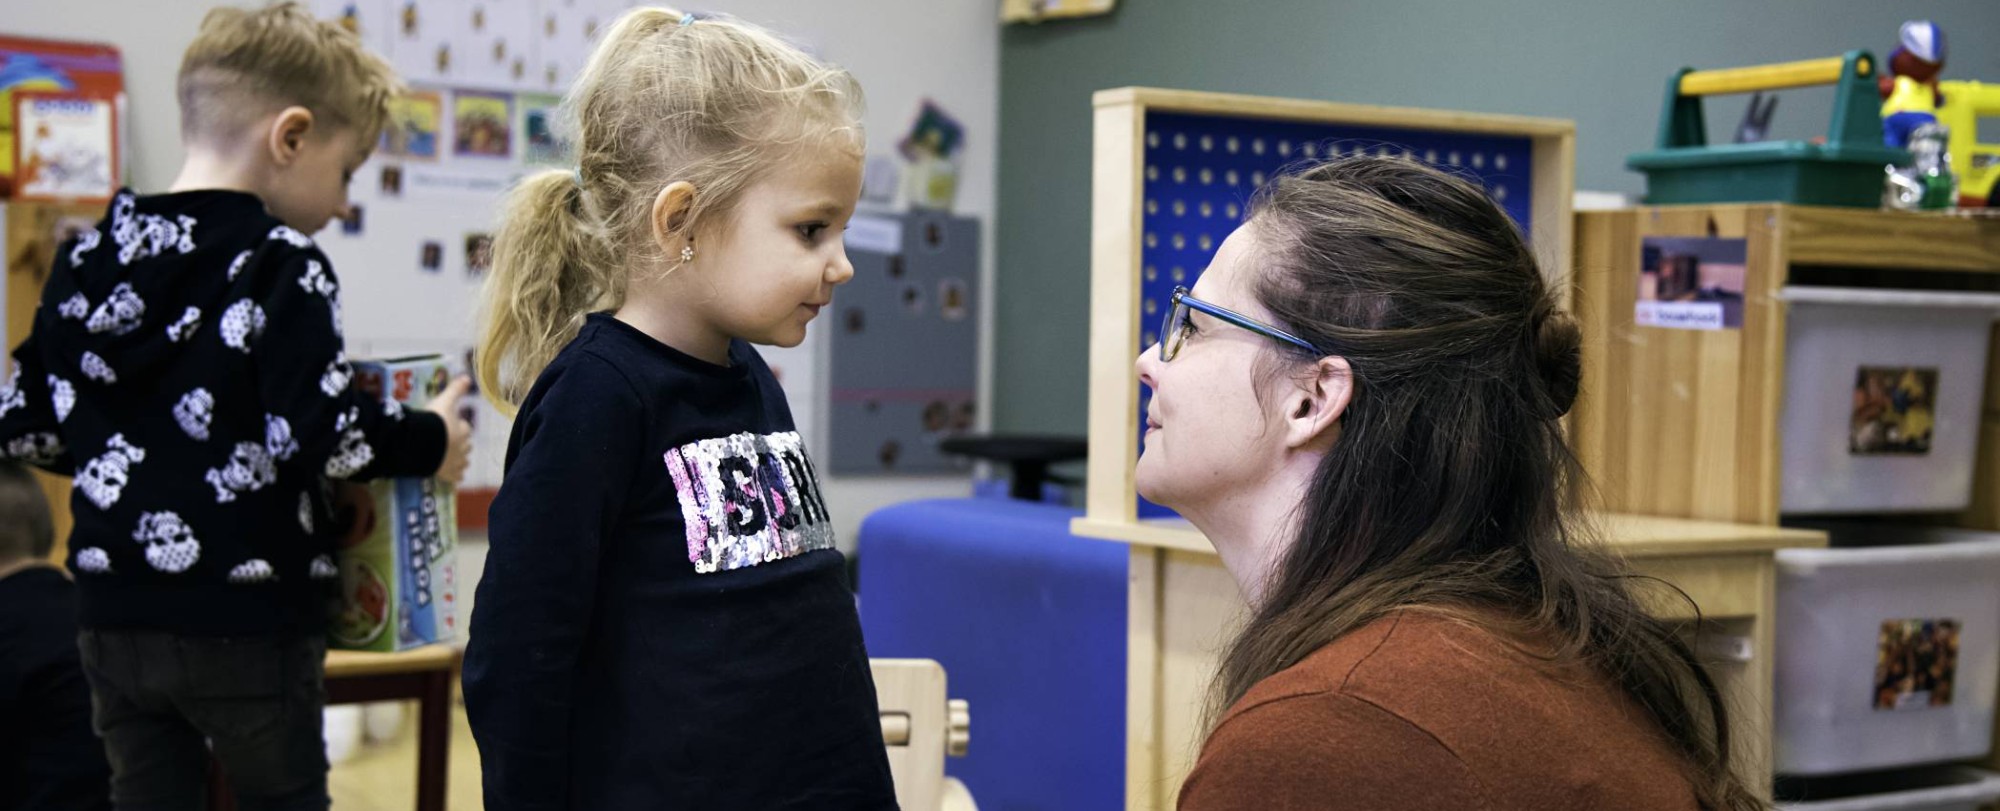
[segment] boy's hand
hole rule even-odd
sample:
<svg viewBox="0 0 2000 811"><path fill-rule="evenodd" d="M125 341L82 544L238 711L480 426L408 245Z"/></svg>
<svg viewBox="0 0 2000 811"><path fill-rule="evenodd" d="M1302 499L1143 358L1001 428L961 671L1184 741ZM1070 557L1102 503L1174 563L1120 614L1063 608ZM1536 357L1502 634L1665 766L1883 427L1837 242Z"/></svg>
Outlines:
<svg viewBox="0 0 2000 811"><path fill-rule="evenodd" d="M473 426L459 413L459 402L469 391L471 383L469 377L459 376L444 391L430 401L426 409L436 414L443 419L447 432L446 452L435 477L450 485L456 485L463 479L473 446L471 435Z"/></svg>

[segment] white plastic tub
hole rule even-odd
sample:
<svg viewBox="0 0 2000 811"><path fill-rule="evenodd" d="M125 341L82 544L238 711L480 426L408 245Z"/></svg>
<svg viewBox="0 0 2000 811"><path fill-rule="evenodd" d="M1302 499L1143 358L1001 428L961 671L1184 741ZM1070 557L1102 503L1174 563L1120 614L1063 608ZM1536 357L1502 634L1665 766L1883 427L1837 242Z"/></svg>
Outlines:
<svg viewBox="0 0 2000 811"><path fill-rule="evenodd" d="M1969 505L1991 325L2000 309L2000 294L1805 287L1786 287L1780 294L1788 303L1784 405L1782 415L1782 513L1798 515L1896 511L1940 511L1961 509ZM1857 419L1858 414L1885 414L1879 410L1863 410L1859 389L1873 392L1861 380L1864 367L1881 376L1909 370L1911 386L1888 390L1897 403L1910 403L1913 390L1920 415L1890 408L1885 416ZM1919 451L1909 446L1923 443L1898 434L1901 424L1930 425L1928 445Z"/></svg>
<svg viewBox="0 0 2000 811"><path fill-rule="evenodd" d="M1826 775L1983 757L1992 747L1996 692L2000 692L2000 534L1915 527L1891 531L1923 545L1870 548L1791 549L1778 551L1774 725L1776 772L1785 775Z"/></svg>
<svg viewBox="0 0 2000 811"><path fill-rule="evenodd" d="M1777 808L1783 811L1979 811L1983 804L2000 799L2000 776L1988 771L1964 766L1950 766L1906 772L1866 774L1824 783L1806 792L1811 799L1777 802Z"/></svg>

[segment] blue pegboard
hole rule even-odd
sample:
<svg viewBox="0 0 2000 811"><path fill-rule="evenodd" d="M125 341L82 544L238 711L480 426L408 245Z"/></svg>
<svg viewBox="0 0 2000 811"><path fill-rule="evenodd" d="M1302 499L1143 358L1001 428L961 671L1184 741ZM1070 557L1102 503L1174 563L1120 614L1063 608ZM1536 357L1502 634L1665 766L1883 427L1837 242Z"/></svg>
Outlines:
<svg viewBox="0 0 2000 811"><path fill-rule="evenodd" d="M1330 158L1363 154L1414 159L1477 179L1527 234L1531 234L1532 146L1530 138L1174 113L1148 113L1146 120L1142 229L1142 277L1139 320L1141 347L1154 345L1162 315L1176 285L1192 286L1223 240L1237 227L1254 192L1275 175ZM1173 512L1140 498L1139 517L1169 517ZM1142 386L1140 402L1141 427L1151 392Z"/></svg>

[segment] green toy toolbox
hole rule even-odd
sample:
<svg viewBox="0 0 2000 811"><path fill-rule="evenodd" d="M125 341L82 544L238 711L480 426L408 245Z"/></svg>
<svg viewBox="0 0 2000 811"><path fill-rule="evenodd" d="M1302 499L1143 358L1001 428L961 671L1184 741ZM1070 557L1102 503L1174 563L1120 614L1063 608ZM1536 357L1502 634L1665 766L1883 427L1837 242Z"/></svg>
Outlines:
<svg viewBox="0 0 2000 811"><path fill-rule="evenodd" d="M1873 57L1865 51L1851 51L1841 57L1708 71L1681 70L1668 81L1657 149L1628 156L1627 167L1647 174L1646 202L1654 205L1737 202L1765 202L1874 208L1880 205L1886 165L1909 163L1909 151L1884 146ZM1701 97L1826 84L1837 85L1830 130L1824 143L1795 140L1708 146Z"/></svg>

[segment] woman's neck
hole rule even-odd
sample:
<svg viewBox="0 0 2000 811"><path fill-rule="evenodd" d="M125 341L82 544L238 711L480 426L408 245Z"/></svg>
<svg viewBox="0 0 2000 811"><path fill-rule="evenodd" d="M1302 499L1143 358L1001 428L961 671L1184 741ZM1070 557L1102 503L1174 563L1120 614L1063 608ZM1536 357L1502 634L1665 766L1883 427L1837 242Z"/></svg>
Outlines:
<svg viewBox="0 0 2000 811"><path fill-rule="evenodd" d="M1258 605L1285 555L1294 542L1303 505L1320 455L1297 455L1264 480L1219 495L1214 501L1189 507L1181 513L1209 539L1249 605Z"/></svg>

